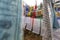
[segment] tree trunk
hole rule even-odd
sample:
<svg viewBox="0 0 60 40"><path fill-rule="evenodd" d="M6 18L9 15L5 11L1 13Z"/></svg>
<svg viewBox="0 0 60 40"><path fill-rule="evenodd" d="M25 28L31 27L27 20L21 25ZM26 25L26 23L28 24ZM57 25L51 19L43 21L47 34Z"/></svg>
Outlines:
<svg viewBox="0 0 60 40"><path fill-rule="evenodd" d="M48 0L43 0L43 24L45 28L44 32L45 32L42 40L52 40L51 32L51 28L49 15L48 8Z"/></svg>

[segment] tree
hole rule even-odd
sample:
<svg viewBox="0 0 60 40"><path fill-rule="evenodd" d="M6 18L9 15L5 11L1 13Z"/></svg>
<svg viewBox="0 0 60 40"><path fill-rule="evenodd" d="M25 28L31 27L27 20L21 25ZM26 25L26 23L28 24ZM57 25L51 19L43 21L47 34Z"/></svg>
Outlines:
<svg viewBox="0 0 60 40"><path fill-rule="evenodd" d="M44 32L45 30L45 33L43 37L43 40L52 40L51 31L50 21L49 17L48 6L48 0L43 0L43 10L44 8L43 13L43 23L45 28Z"/></svg>

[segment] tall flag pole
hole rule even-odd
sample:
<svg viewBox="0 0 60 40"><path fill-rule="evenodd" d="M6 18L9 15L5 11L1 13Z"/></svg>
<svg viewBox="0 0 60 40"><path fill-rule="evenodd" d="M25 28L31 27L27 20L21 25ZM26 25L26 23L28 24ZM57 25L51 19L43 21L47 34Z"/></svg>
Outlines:
<svg viewBox="0 0 60 40"><path fill-rule="evenodd" d="M26 4L25 7L25 15L26 17L29 11L29 5Z"/></svg>
<svg viewBox="0 0 60 40"><path fill-rule="evenodd" d="M28 20L26 18L29 11L29 5L23 1L25 5L24 6L24 17L25 15L24 20ZM26 22L25 28L26 30L27 24Z"/></svg>
<svg viewBox="0 0 60 40"><path fill-rule="evenodd" d="M36 19L36 15L37 5L37 0L35 0L35 4L36 3L33 10L34 10L32 14L32 29L31 32L33 30L34 20L35 17Z"/></svg>

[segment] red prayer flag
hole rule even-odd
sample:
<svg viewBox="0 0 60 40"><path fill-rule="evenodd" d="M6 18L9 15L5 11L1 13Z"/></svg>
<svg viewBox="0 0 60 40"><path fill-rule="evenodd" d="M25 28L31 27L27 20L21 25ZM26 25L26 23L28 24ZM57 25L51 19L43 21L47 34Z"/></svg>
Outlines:
<svg viewBox="0 0 60 40"><path fill-rule="evenodd" d="M35 0L36 3L34 8L36 11L37 7L37 1Z"/></svg>

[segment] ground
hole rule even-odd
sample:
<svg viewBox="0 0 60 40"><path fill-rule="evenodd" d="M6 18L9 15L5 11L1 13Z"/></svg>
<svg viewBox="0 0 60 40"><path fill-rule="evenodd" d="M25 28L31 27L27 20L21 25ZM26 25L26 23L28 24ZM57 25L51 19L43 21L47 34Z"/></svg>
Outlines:
<svg viewBox="0 0 60 40"><path fill-rule="evenodd" d="M42 40L42 37L40 35L30 32L32 31L24 30L24 40Z"/></svg>

